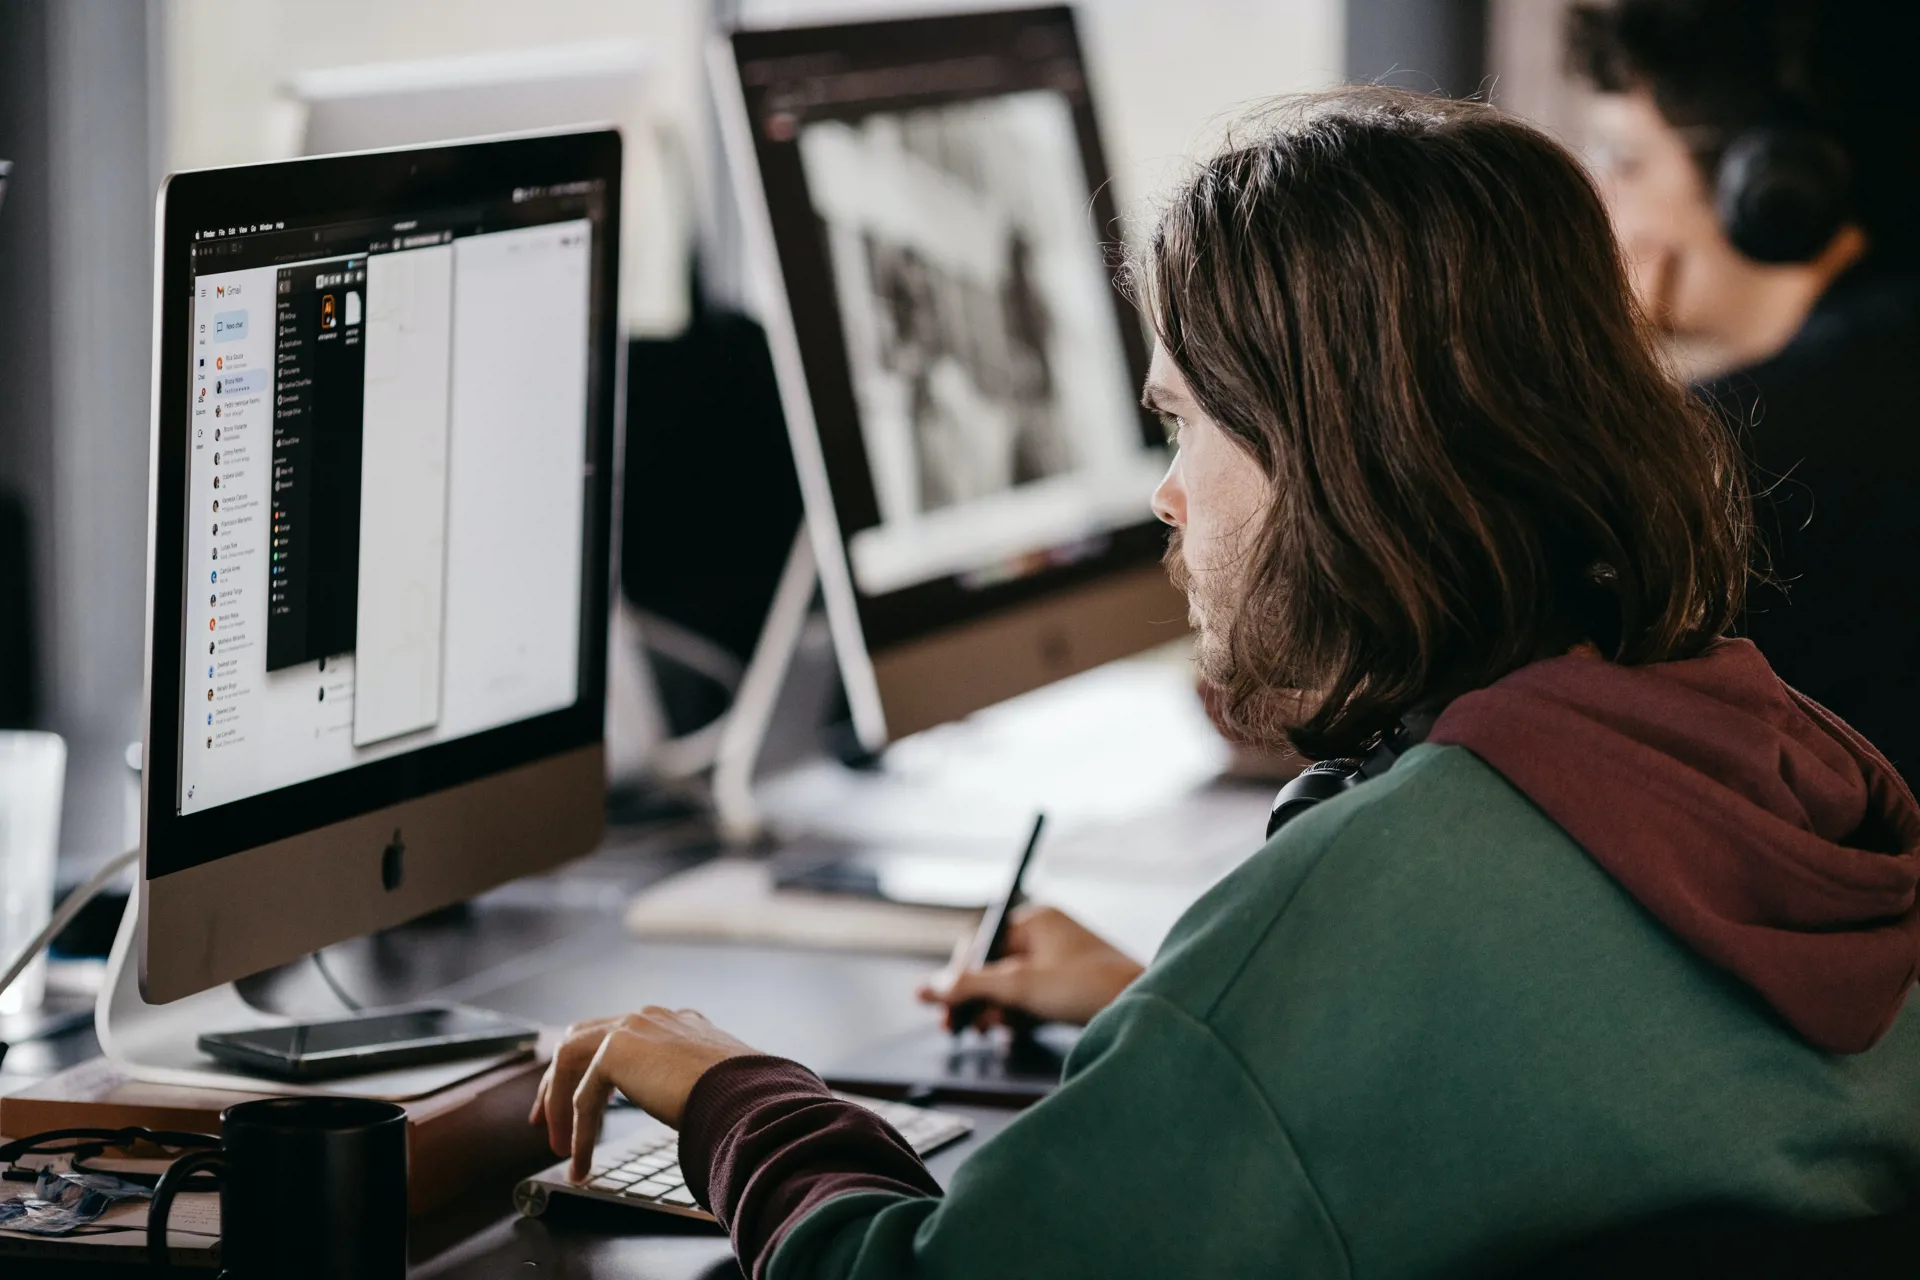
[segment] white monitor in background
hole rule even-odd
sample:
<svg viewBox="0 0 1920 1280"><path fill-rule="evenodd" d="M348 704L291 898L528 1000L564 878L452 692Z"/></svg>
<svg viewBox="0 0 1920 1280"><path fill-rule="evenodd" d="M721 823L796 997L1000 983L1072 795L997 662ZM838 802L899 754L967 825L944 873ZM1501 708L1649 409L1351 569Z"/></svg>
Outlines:
<svg viewBox="0 0 1920 1280"><path fill-rule="evenodd" d="M644 46L632 41L606 41L454 57L309 70L292 78L286 90L300 111L300 147L307 154L363 150L537 129L548 129L600 122L628 123L636 116L650 60Z"/></svg>
<svg viewBox="0 0 1920 1280"><path fill-rule="evenodd" d="M311 69L293 76L281 89L289 111L283 126L285 154L323 155L608 124L621 128L628 141L624 156L627 188L640 194L625 205L619 230L624 246L620 300L623 322L656 324L680 311L684 271L659 266L679 253L652 243L678 234L678 196L656 194L658 157L650 164L635 159L652 154L656 131L649 119L645 96L655 59L645 44L635 40L610 39L467 55Z"/></svg>
<svg viewBox="0 0 1920 1280"><path fill-rule="evenodd" d="M804 28L737 31L713 60L719 104L758 277L769 284L766 320L847 699L862 742L870 748L1185 634L1186 606L1159 564L1166 540L1147 503L1168 462L1164 430L1136 404L1148 357L1139 316L1115 286L1117 223L1089 84L1071 12L1060 6Z"/></svg>

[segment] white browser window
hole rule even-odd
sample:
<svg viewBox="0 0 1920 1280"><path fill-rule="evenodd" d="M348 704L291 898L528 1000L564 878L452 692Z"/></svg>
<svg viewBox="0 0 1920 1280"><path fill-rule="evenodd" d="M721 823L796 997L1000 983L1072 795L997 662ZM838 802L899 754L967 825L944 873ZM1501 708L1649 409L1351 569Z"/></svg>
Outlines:
<svg viewBox="0 0 1920 1280"><path fill-rule="evenodd" d="M476 232L398 237L367 252L195 275L179 812L189 814L407 751L566 708L578 698L588 424L591 224L583 219Z"/></svg>

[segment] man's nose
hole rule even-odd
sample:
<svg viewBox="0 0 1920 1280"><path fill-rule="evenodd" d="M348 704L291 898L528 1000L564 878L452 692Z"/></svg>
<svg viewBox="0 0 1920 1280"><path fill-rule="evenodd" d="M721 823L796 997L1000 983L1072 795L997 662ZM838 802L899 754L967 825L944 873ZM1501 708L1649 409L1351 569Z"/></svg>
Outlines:
<svg viewBox="0 0 1920 1280"><path fill-rule="evenodd" d="M1186 496L1178 474L1178 459L1176 458L1152 495L1151 506L1154 515L1164 523L1177 528L1183 528L1186 522Z"/></svg>

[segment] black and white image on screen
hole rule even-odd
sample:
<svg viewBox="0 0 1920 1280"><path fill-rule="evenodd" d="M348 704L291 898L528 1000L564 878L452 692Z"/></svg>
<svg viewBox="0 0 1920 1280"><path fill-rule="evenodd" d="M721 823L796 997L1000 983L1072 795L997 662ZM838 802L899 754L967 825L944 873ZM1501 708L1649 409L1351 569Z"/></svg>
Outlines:
<svg viewBox="0 0 1920 1280"><path fill-rule="evenodd" d="M968 574L1042 549L1074 543L1136 521L1165 457L1144 442L1069 102L1059 93L1041 90L905 111L877 112L853 121L815 120L800 128L799 145L809 193L825 233L880 524L855 534L848 546L860 587L872 594L951 574Z"/></svg>

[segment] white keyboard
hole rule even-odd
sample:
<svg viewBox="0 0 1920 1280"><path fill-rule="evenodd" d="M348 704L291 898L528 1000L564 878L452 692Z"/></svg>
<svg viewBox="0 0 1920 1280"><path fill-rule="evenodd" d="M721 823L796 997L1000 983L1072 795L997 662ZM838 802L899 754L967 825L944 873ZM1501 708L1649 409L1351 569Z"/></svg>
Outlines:
<svg viewBox="0 0 1920 1280"><path fill-rule="evenodd" d="M712 1221L714 1217L698 1205L694 1193L686 1186L677 1157L678 1134L666 1131L654 1133L636 1143L598 1148L586 1182L577 1186L566 1179L568 1164L565 1160L519 1183L515 1189L515 1205L525 1217L543 1214L554 1195L571 1195ZM867 1108L887 1122L923 1157L966 1136L973 1128L973 1121L961 1116L902 1103L846 1094L834 1095Z"/></svg>

